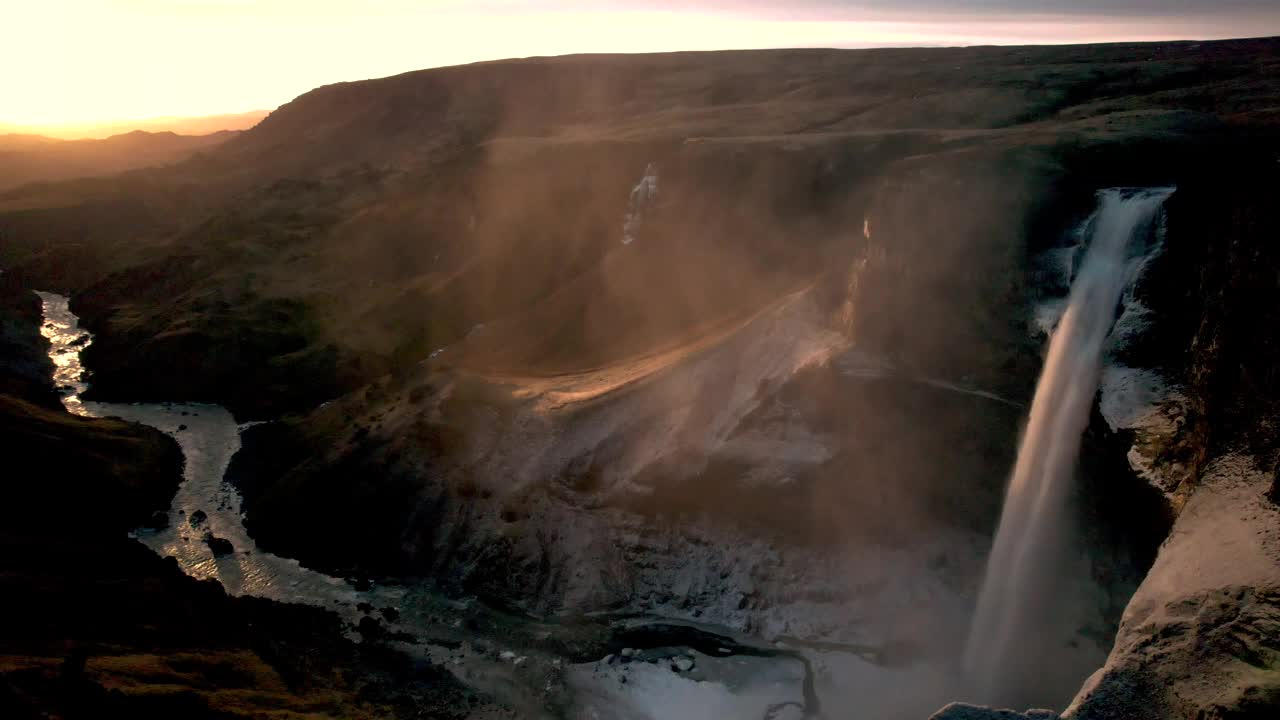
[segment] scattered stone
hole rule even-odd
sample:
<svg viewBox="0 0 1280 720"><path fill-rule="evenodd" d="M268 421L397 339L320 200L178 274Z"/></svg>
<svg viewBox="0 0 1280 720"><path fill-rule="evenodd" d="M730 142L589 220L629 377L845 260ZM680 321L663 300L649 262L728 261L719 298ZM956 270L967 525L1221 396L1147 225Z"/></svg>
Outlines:
<svg viewBox="0 0 1280 720"><path fill-rule="evenodd" d="M610 665L614 663L615 659L616 659L614 654L609 654L605 656L602 662L606 665Z"/></svg>
<svg viewBox="0 0 1280 720"><path fill-rule="evenodd" d="M374 608L370 603L361 601L356 604L357 610L367 615L372 613Z"/></svg>
<svg viewBox="0 0 1280 720"><path fill-rule="evenodd" d="M188 429L188 426L185 424L180 424L177 429L178 433L184 431Z"/></svg>
<svg viewBox="0 0 1280 720"><path fill-rule="evenodd" d="M384 619L390 622L395 622L399 619L400 615L399 611L392 607L383 607L380 611Z"/></svg>
<svg viewBox="0 0 1280 720"><path fill-rule="evenodd" d="M198 509L192 513L189 519L189 522L192 527L196 527L206 521L208 516L203 510Z"/></svg>
<svg viewBox="0 0 1280 720"><path fill-rule="evenodd" d="M624 648L621 652L622 657L627 658L631 658L635 655L636 651L632 648Z"/></svg>
<svg viewBox="0 0 1280 720"><path fill-rule="evenodd" d="M673 665L674 669L679 672L687 672L693 669L695 664L693 659L683 656L675 658Z"/></svg>
<svg viewBox="0 0 1280 720"><path fill-rule="evenodd" d="M516 659L516 654L511 651L507 650L503 651L499 654L499 659L505 661L512 661Z"/></svg>

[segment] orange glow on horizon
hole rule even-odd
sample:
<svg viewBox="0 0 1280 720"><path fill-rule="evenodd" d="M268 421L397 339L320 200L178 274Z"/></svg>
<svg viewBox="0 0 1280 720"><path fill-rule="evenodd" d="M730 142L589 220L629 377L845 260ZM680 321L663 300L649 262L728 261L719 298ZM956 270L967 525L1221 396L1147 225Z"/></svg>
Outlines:
<svg viewBox="0 0 1280 720"><path fill-rule="evenodd" d="M17 0L3 12L10 32L0 50L6 76L0 87L0 130L91 134L96 126L122 126L144 117L215 115L276 107L322 84L384 76L424 68L501 58L593 52L645 52L746 48L1017 44L1228 37L1243 34L1233 24L1197 18L1105 20L1085 17L1024 17L1008 20L879 15L868 21L777 20L741 13L558 9L564 3L487 3L493 7L521 9L484 11L457 0L339 2L335 0Z"/></svg>

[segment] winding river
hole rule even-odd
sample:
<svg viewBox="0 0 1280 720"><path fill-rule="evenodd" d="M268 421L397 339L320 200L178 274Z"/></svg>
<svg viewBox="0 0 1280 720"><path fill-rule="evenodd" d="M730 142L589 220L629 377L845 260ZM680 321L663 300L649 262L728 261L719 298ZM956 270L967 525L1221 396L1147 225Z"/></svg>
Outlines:
<svg viewBox="0 0 1280 720"><path fill-rule="evenodd" d="M231 413L218 405L171 403L104 403L81 400L88 387L79 352L93 342L90 334L80 327L66 297L40 291L44 317L41 333L50 341L50 357L55 364L54 380L67 411L87 417L115 417L150 426L171 436L179 443L185 459L184 476L170 507L168 527L160 530L138 529L133 536L159 554L174 557L186 573L196 578L218 580L230 594L265 597L280 601L323 605L338 609L345 608L354 619L357 603L366 602L377 607L395 607L405 599L403 589L377 586L359 593L347 581L305 568L299 562L260 550L244 528L240 494L224 481L224 473L240 445L240 432L250 425L237 425ZM204 540L206 534L229 541L235 552L216 557Z"/></svg>
<svg viewBox="0 0 1280 720"><path fill-rule="evenodd" d="M115 417L153 427L176 439L185 457L184 475L169 509L167 528L135 530L131 535L160 555L175 557L183 571L194 578L217 580L228 593L324 607L337 612L354 627L370 614L398 634L399 646L412 656L445 666L467 684L533 716L544 714L549 695L558 692L573 718L766 718L773 720L811 716L816 711L811 654L754 645L749 639L718 636L713 651L682 645L636 649L625 659L611 655L594 662L567 664L553 653L512 645L515 635L498 630L479 637L469 627L477 616L486 617L479 625L502 625L474 599L450 600L420 585L376 585L361 591L345 580L306 568L297 561L260 550L244 527L240 493L224 481L225 470L240 447L240 433L252 424L238 425L229 410L217 405L181 403L102 403L81 399L88 386L79 352L92 343L92 335L81 327L65 296L39 291L43 307L42 333L49 341L55 384L69 413L90 417ZM521 632L544 636L556 632L555 625L525 619ZM826 662L851 662L872 669L853 652L824 653ZM234 551L215 554L206 540L211 537L229 541ZM676 669L676 660L682 657L696 663L694 671ZM655 627L673 628L654 618Z"/></svg>

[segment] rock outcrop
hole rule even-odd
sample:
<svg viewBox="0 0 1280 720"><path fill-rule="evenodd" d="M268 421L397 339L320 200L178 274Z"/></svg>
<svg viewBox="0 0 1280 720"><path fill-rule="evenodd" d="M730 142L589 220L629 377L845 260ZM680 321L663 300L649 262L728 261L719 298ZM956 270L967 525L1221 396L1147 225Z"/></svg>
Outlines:
<svg viewBox="0 0 1280 720"><path fill-rule="evenodd" d="M1120 718L1264 718L1280 712L1280 509L1268 499L1280 440L1274 430L1280 420L1280 342L1275 301L1280 295L1279 218L1270 204L1270 191L1280 180L1273 162L1235 162L1215 179L1197 178L1183 186L1171 204L1165 265L1146 298L1157 317L1155 340L1181 337L1191 349L1163 359L1191 395L1191 416L1167 446L1169 456L1185 460L1155 464L1181 482L1165 483L1181 511L1149 574L1126 609L1110 659L1083 689L1065 716L1085 720Z"/></svg>
<svg viewBox="0 0 1280 720"><path fill-rule="evenodd" d="M1272 499L1280 438L1274 431L1280 421L1280 336L1275 299L1280 296L1279 218L1269 198L1280 177L1272 161L1277 145L1263 146L1259 158L1232 157L1229 164L1209 165L1198 175L1189 176L1169 203L1166 245L1135 292L1149 313L1150 323L1121 353L1125 363L1163 377L1186 407L1184 421L1135 439L1134 453L1150 482L1164 493L1177 517L1150 570L1125 609L1108 662L1090 678L1062 717L1074 720L1167 720L1171 718L1270 718L1280 712L1280 511ZM975 717L1001 717L974 709Z"/></svg>

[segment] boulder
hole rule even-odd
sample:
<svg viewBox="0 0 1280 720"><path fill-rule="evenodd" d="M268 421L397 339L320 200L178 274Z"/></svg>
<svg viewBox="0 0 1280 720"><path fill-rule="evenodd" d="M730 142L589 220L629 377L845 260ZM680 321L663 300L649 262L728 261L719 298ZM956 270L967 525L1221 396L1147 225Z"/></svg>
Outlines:
<svg viewBox="0 0 1280 720"><path fill-rule="evenodd" d="M381 639L385 636L385 630L375 618L368 616L361 618L357 626L357 631L365 641Z"/></svg>
<svg viewBox="0 0 1280 720"><path fill-rule="evenodd" d="M217 537L210 533L205 535L204 540L216 558L232 554L235 550L233 544L227 539Z"/></svg>

